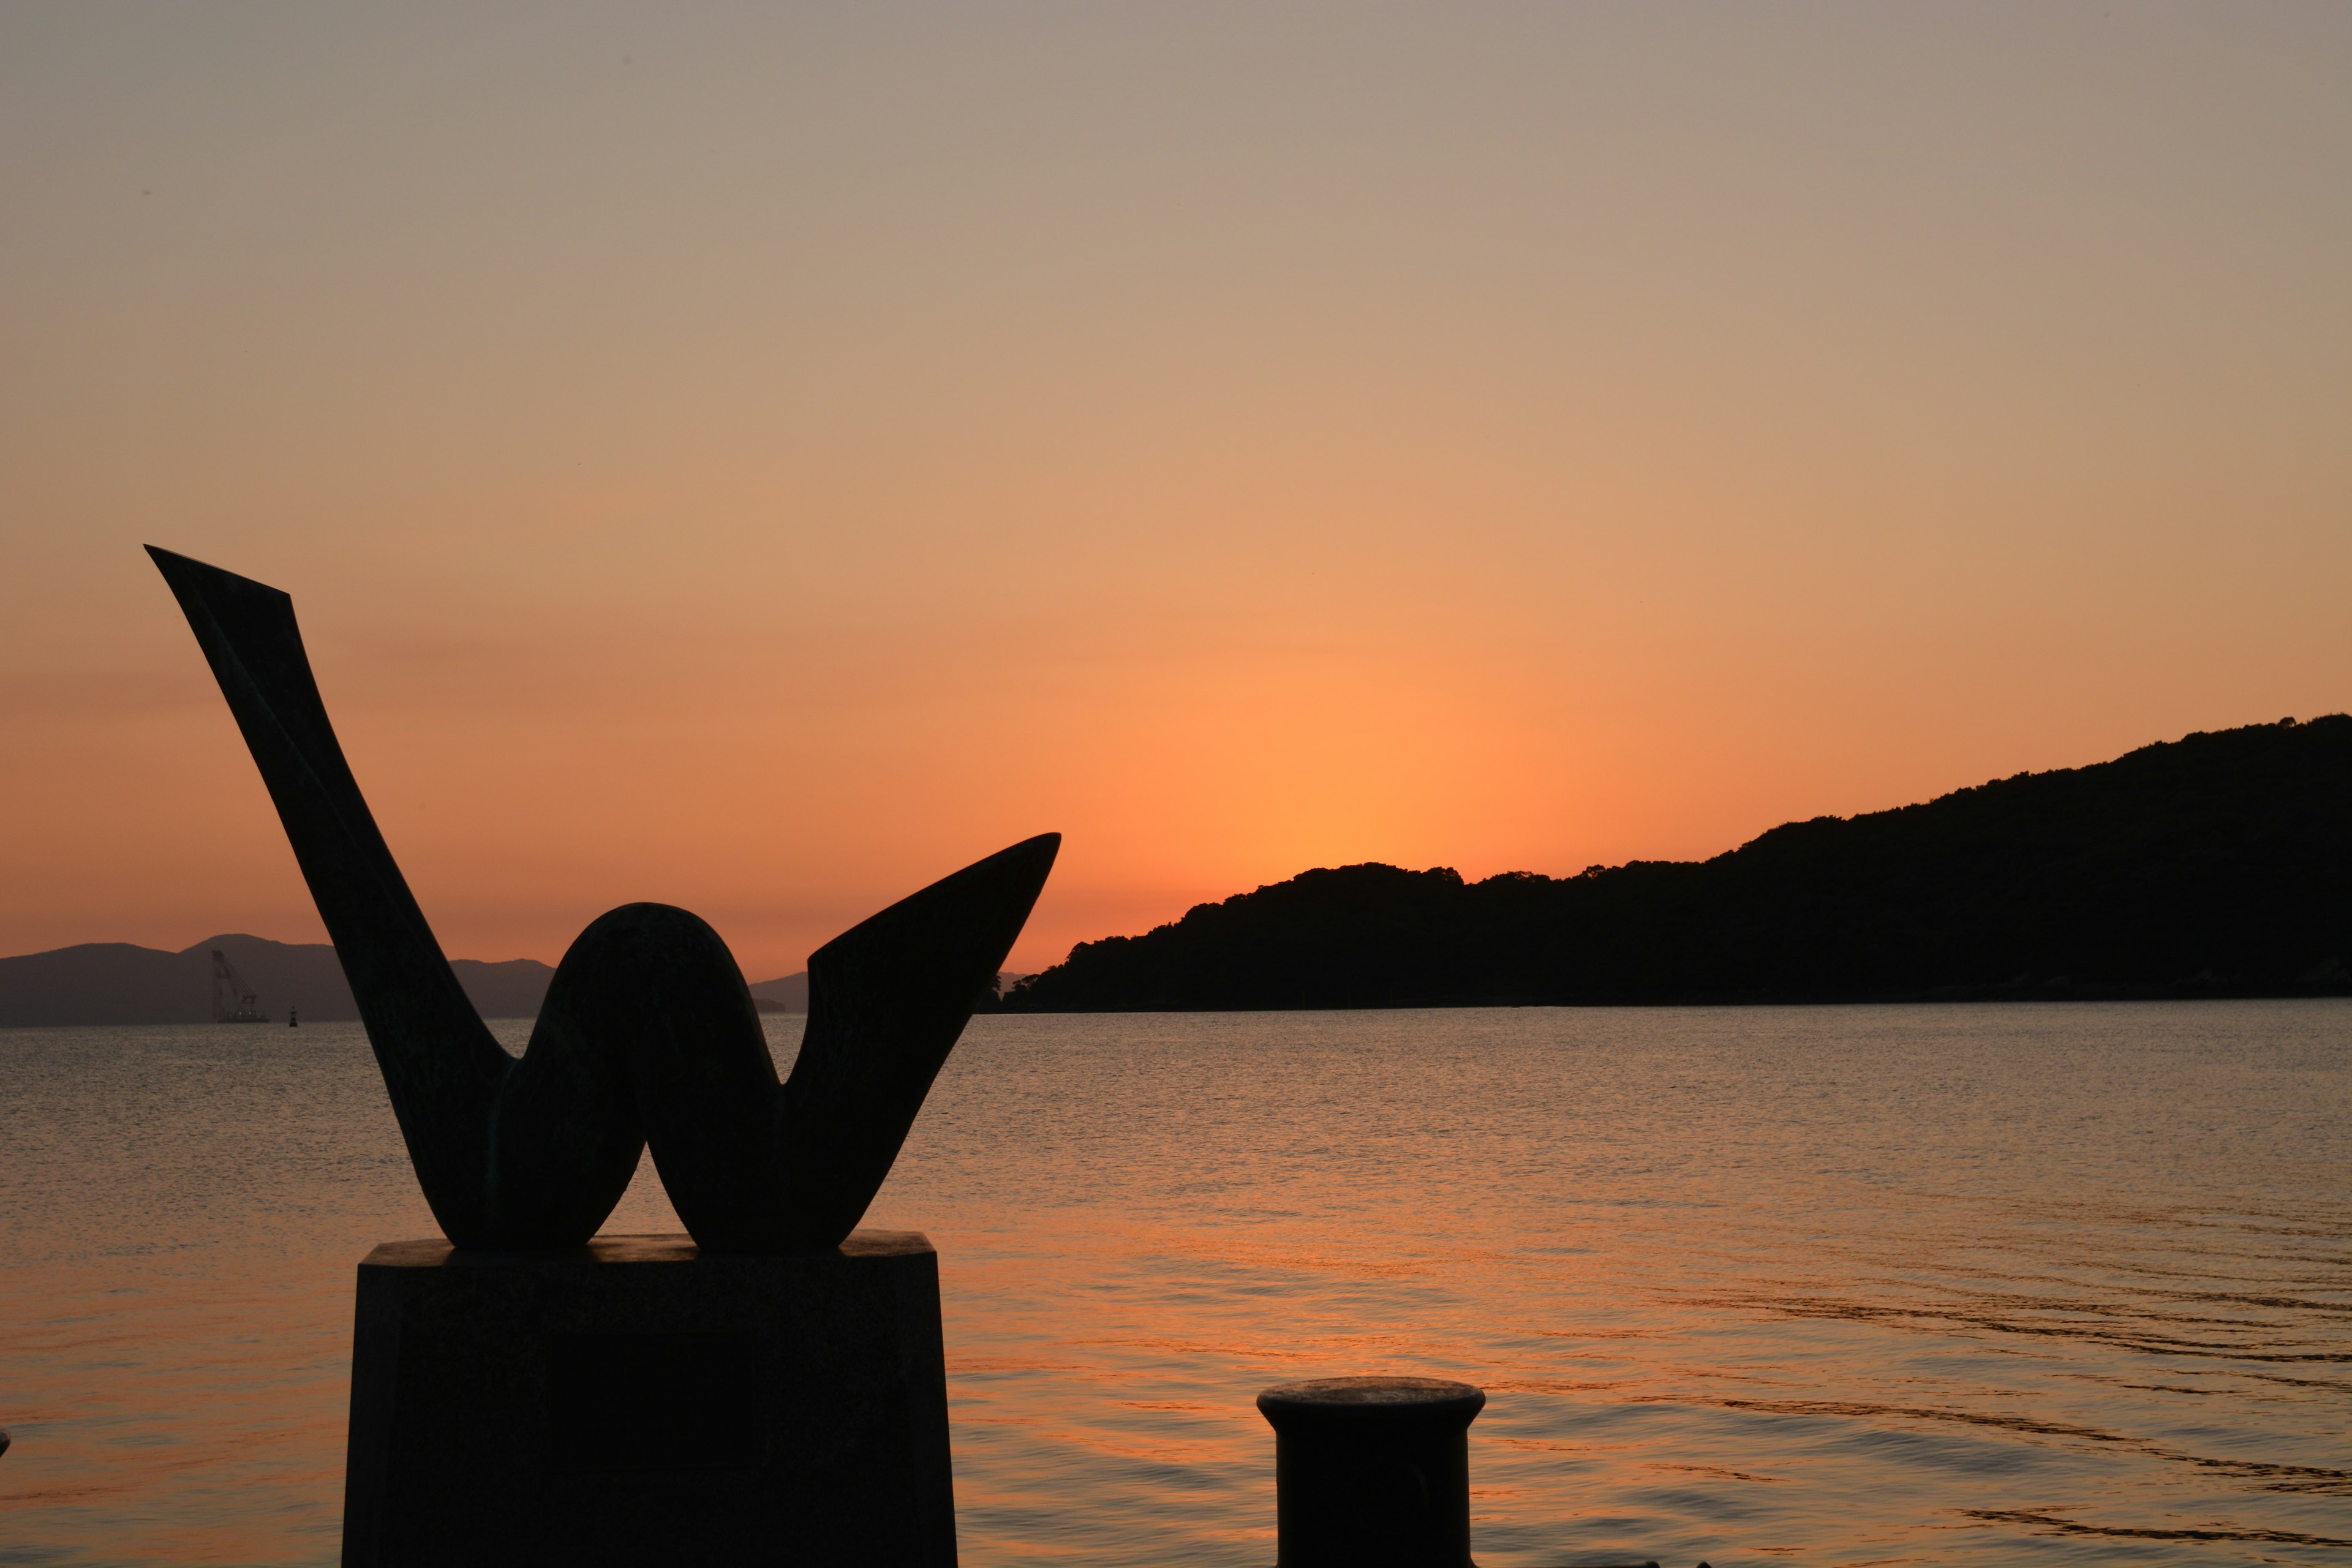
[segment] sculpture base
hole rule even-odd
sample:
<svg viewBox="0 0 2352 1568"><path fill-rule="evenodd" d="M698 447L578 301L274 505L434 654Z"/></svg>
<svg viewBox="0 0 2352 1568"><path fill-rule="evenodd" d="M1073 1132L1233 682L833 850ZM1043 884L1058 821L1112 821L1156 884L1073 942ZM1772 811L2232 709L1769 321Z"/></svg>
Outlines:
<svg viewBox="0 0 2352 1568"><path fill-rule="evenodd" d="M350 1568L780 1563L953 1565L956 1552L936 1254L920 1233L859 1231L832 1253L776 1256L701 1255L687 1237L602 1237L578 1251L548 1255L462 1253L444 1241L385 1243L359 1266L342 1562Z"/></svg>

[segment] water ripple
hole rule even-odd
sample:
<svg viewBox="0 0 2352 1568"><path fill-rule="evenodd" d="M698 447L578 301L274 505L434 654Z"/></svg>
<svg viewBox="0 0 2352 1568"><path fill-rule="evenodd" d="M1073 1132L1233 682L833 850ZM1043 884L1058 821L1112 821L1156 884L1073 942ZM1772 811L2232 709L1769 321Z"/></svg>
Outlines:
<svg viewBox="0 0 2352 1568"><path fill-rule="evenodd" d="M1272 1441L1251 1400L1266 1384L1325 1372L1391 1371L1467 1378L1490 1391L1472 1441L1475 1547L1486 1568L1584 1563L1906 1564L2337 1563L2352 1542L2352 1005L2310 1003L981 1019L951 1060L870 1222L929 1231L940 1251L963 1561L1252 1564L1272 1560ZM336 1560L352 1264L376 1239L432 1233L362 1039L334 1025L300 1030L15 1031L0 1036L0 1415L18 1441L0 1468L0 1565ZM648 1170L612 1221L616 1231L675 1226Z"/></svg>

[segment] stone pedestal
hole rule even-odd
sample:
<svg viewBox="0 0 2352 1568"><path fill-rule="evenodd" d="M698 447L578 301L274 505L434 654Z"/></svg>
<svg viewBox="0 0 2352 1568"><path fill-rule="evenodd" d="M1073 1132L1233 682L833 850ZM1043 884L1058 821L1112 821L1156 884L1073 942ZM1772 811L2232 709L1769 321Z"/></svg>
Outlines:
<svg viewBox="0 0 2352 1568"><path fill-rule="evenodd" d="M703 1257L687 1237L603 1237L578 1251L549 1255L463 1253L439 1240L384 1244L360 1265L342 1560L347 1568L631 1564L954 1564L956 1550L936 1255L921 1234L859 1231L831 1253Z"/></svg>

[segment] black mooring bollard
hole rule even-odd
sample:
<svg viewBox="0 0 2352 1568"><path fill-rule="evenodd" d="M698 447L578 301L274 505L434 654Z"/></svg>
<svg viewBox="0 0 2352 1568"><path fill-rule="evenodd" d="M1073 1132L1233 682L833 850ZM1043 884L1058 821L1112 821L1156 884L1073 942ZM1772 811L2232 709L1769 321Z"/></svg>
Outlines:
<svg viewBox="0 0 2352 1568"><path fill-rule="evenodd" d="M1276 1433L1278 1568L1471 1568L1466 1431L1486 1400L1483 1391L1466 1384L1408 1377L1346 1377L1282 1384L1261 1393L1256 1405Z"/></svg>

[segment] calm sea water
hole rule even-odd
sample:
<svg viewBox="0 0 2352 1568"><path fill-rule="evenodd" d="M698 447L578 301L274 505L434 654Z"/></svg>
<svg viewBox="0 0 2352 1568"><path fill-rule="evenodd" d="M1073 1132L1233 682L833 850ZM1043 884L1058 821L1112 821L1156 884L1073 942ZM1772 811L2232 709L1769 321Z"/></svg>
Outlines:
<svg viewBox="0 0 2352 1568"><path fill-rule="evenodd" d="M927 1231L940 1249L963 1561L1266 1564L1273 1559L1272 1439L1250 1402L1263 1385L1307 1375L1398 1371L1475 1381L1491 1400L1471 1434L1475 1553L1489 1567L1655 1558L1663 1563L2343 1563L2352 1552L2352 1003L1104 1016L977 1020L949 1066L869 1222ZM17 1439L0 1465L0 1564L330 1563L337 1558L353 1265L379 1239L435 1235L356 1026L0 1031L0 1421ZM608 1229L677 1228L648 1165Z"/></svg>

